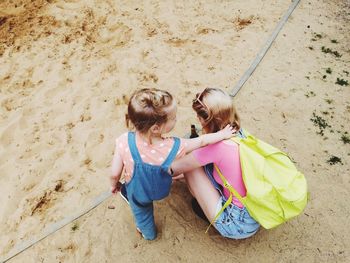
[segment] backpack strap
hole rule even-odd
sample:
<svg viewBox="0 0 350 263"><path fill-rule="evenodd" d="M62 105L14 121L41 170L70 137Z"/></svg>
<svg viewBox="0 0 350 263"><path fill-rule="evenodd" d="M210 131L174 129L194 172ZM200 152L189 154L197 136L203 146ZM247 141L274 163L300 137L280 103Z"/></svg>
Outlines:
<svg viewBox="0 0 350 263"><path fill-rule="evenodd" d="M230 194L229 198L227 200L210 224L207 229L205 233L207 233L210 227L217 219L221 214L232 202L233 194L243 205L244 203L242 196L232 187L232 186L226 179L223 175L220 170L215 163L214 166L223 183L223 186L229 190Z"/></svg>
<svg viewBox="0 0 350 263"><path fill-rule="evenodd" d="M244 202L243 198L233 187L226 179L221 172L218 167L214 164L214 166L222 181L223 181L224 187L226 187L230 192L232 194L243 204L244 204Z"/></svg>
<svg viewBox="0 0 350 263"><path fill-rule="evenodd" d="M241 128L236 134L236 135L231 137L230 139L238 144L240 144L240 142L242 139L246 139L248 137L244 134L244 130Z"/></svg>

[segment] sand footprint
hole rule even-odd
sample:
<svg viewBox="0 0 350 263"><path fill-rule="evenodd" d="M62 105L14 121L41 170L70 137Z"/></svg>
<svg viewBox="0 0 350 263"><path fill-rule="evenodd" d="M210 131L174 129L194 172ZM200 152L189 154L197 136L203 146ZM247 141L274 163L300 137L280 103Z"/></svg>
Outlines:
<svg viewBox="0 0 350 263"><path fill-rule="evenodd" d="M64 1L57 3L56 6L57 7L64 10L77 11L79 10L82 5L79 0L64 0Z"/></svg>
<svg viewBox="0 0 350 263"><path fill-rule="evenodd" d="M50 6L50 9L48 9L48 14L54 17L58 20L64 21L67 25L72 25L77 21L81 14L81 11L84 7L82 3L77 0L64 0Z"/></svg>
<svg viewBox="0 0 350 263"><path fill-rule="evenodd" d="M119 22L115 24L101 29L99 33L100 39L101 42L107 44L107 43L117 47L126 45L130 40L132 35L132 29L125 25L125 24Z"/></svg>
<svg viewBox="0 0 350 263"><path fill-rule="evenodd" d="M94 156L93 159L93 163L90 162L86 165L91 166L94 168L102 169L105 168L109 165L109 155L106 151L105 144L103 144L104 140L104 135L100 132L102 131L94 131L89 134L87 141L84 146L87 154L87 156ZM90 168L91 170L91 167L87 167Z"/></svg>
<svg viewBox="0 0 350 263"><path fill-rule="evenodd" d="M0 130L0 144L3 146L7 146L13 143L14 142L14 138L17 134L17 131L20 131L20 126L19 128L20 123L21 115L17 115L7 126Z"/></svg>

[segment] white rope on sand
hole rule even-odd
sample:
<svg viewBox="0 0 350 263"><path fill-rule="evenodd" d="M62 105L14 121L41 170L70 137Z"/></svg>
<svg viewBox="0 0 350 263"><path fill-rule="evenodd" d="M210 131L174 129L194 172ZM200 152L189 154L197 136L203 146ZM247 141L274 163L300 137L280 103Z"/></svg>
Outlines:
<svg viewBox="0 0 350 263"><path fill-rule="evenodd" d="M93 199L93 200L87 208L78 212L73 215L68 216L60 221L57 222L46 227L40 235L31 238L22 243L17 246L4 258L2 262L6 262L14 257L32 246L45 238L50 235L54 233L68 224L81 217L98 206L112 195L111 191L106 191L101 194Z"/></svg>
<svg viewBox="0 0 350 263"><path fill-rule="evenodd" d="M293 0L292 3L287 11L284 15L279 22L271 35L257 55L250 66L240 79L236 85L235 85L230 94L230 96L234 97L239 91L252 74L255 70L264 57L279 33L296 7L300 1L301 0Z"/></svg>
<svg viewBox="0 0 350 263"><path fill-rule="evenodd" d="M68 224L81 217L98 206L112 195L110 191L107 191L102 193L94 199L87 208L63 219L53 224L48 226L41 234L26 241L18 245L13 249L11 250L9 254L4 257L1 262L5 263L16 256L45 238L50 235L54 233ZM250 66L233 89L230 94L233 98L237 94L242 87L252 74L263 58L269 49L279 33L296 7L301 0L293 0L288 10L281 19L271 35Z"/></svg>

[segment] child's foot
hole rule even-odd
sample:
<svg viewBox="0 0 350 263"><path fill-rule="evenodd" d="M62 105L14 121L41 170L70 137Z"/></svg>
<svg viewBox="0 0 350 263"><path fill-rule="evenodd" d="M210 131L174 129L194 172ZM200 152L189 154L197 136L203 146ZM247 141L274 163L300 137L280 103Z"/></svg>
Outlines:
<svg viewBox="0 0 350 263"><path fill-rule="evenodd" d="M140 229L137 227L136 229L138 233L141 237L145 238Z"/></svg>
<svg viewBox="0 0 350 263"><path fill-rule="evenodd" d="M123 199L123 200L127 202L128 205L129 203L127 195L127 191L126 188L125 183L122 183L119 194L120 194L120 195Z"/></svg>
<svg viewBox="0 0 350 263"><path fill-rule="evenodd" d="M192 208L192 209L196 215L205 221L209 223L209 221L205 215L202 209L195 198L192 198L191 202Z"/></svg>

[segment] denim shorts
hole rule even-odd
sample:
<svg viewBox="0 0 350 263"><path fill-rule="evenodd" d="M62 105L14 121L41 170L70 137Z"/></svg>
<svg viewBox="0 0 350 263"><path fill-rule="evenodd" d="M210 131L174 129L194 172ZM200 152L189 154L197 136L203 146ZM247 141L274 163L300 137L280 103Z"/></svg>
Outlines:
<svg viewBox="0 0 350 263"><path fill-rule="evenodd" d="M241 208L232 203L231 203L221 214L215 222L214 225L218 232L223 236L228 238L237 239L242 239L247 238L253 235L259 230L260 224L253 219L250 215L245 207ZM222 187L216 182L213 176L213 164L209 164L203 167L206 174L216 189L217 189L221 196L218 202L216 210L216 215L221 209L226 201L222 191Z"/></svg>
<svg viewBox="0 0 350 263"><path fill-rule="evenodd" d="M237 239L242 239L247 238L255 234L258 230L260 226L259 223L254 220L250 215L245 207L241 208L231 203L221 214L215 222L214 226L221 235L228 238ZM217 205L217 213L219 212L226 201L224 197L220 197L219 201Z"/></svg>

